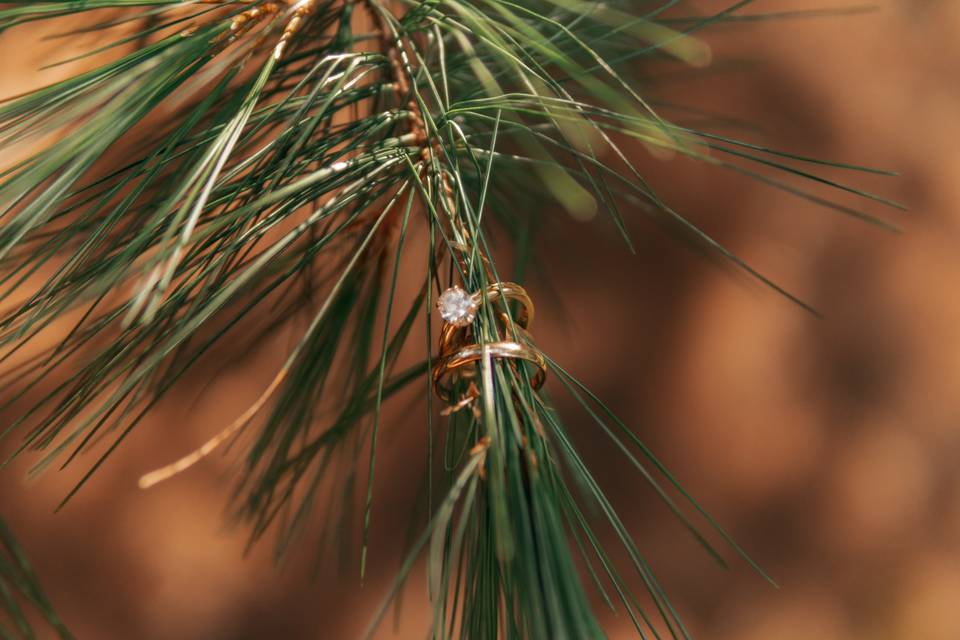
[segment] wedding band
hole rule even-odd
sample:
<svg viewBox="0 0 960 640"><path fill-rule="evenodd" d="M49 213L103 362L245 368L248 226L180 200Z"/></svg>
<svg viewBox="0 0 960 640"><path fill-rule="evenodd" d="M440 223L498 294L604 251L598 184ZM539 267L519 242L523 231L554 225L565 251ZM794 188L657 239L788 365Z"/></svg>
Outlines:
<svg viewBox="0 0 960 640"><path fill-rule="evenodd" d="M527 346L515 342L505 341L490 343L484 345L474 344L463 347L455 353L442 359L435 367L433 373L433 382L435 393L443 400L449 404L453 402L452 390L442 384L444 378L450 373L466 365L483 360L485 357L528 361L536 365L537 371L530 382L534 389L538 389L543 386L547 373L545 360L538 352Z"/></svg>

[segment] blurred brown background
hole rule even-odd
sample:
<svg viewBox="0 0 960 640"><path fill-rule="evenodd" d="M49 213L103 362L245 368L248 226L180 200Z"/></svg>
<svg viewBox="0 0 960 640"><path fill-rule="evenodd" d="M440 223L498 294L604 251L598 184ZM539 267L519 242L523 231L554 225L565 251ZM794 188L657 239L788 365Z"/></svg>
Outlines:
<svg viewBox="0 0 960 640"><path fill-rule="evenodd" d="M543 302L537 340L617 410L782 586L775 591L735 560L732 572L721 571L686 535L637 476L611 462L611 450L569 402L559 401L603 483L615 499L696 637L721 640L953 640L960 638L960 300L960 77L960 3L953 0L886 0L873 14L720 27L709 37L719 60L743 62L667 87L670 98L742 118L759 128L738 135L797 153L899 170L899 179L865 178L834 170L825 173L903 201L912 209L902 216L870 206L905 228L902 235L889 234L728 173L683 161L645 163L661 196L755 266L824 312L819 320L690 251L638 215L632 226L639 253L631 257L604 220L585 226L556 216L540 232L549 280L563 293L564 310ZM49 476L23 491L21 465L1 477L2 508L32 557L53 600L81 639L355 638L360 634L395 573L422 466L423 420L400 417L402 401L388 421L373 520L372 575L361 588L353 558L342 575L328 562L313 580L311 540L279 570L272 566L269 544L257 547L244 559L245 531L223 526L231 459L216 456L187 474L146 493L136 489L137 476L198 446L253 401L271 378L281 355L278 345L267 345L240 367L165 402L62 514L49 513L81 471ZM0 38L0 89L6 96L42 82L43 54L26 46L43 28L30 27ZM424 580L413 575L396 635L388 623L382 637L422 638L426 627ZM613 638L630 637L628 620L605 614ZM757 10L812 8L809 2L757 2ZM542 277L531 288L548 301Z"/></svg>

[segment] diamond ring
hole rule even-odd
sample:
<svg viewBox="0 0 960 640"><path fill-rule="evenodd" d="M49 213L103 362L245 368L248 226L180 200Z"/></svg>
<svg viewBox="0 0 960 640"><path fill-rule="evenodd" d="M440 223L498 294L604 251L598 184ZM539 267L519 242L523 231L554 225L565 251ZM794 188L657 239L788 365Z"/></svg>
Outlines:
<svg viewBox="0 0 960 640"><path fill-rule="evenodd" d="M495 302L500 299L514 300L520 303L516 322L524 328L529 328L532 324L534 312L534 306L525 289L516 283L508 282L491 284L483 291L471 294L458 286L450 287L441 294L437 301L437 307L443 320L454 327L463 328L473 323L484 298L489 302Z"/></svg>

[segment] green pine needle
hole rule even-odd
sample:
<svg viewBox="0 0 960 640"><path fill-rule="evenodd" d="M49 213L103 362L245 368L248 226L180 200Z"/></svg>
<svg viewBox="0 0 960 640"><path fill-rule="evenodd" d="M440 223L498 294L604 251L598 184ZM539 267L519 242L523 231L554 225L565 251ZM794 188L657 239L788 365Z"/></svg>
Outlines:
<svg viewBox="0 0 960 640"><path fill-rule="evenodd" d="M49 601L39 585L23 551L18 545L6 524L0 519L0 637L13 639L32 640L38 637L48 637L51 632L62 640L69 640L73 637L53 609ZM34 624L37 617L34 613L47 625L46 633L40 636Z"/></svg>

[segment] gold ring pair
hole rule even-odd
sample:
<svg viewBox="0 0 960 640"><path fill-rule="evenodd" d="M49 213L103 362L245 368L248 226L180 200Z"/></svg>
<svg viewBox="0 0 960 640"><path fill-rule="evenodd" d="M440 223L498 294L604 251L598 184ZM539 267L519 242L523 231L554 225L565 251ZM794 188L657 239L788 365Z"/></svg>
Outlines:
<svg viewBox="0 0 960 640"><path fill-rule="evenodd" d="M533 363L538 368L531 382L534 388L538 389L544 384L546 376L546 364L539 352L524 344L513 341L500 341L483 344L465 344L467 331L483 301L494 302L498 300L515 301L519 303L517 314L513 320L519 331L525 333L531 327L534 316L534 306L524 288L514 283L494 283L482 291L468 294L458 287L448 288L437 302L444 319L440 339L439 360L433 370L433 383L436 394L448 404L453 403L453 392L450 387L443 385L443 381L448 375L469 364L488 358L523 360ZM501 313L505 326L512 319L505 313ZM444 295L449 308L444 309Z"/></svg>

